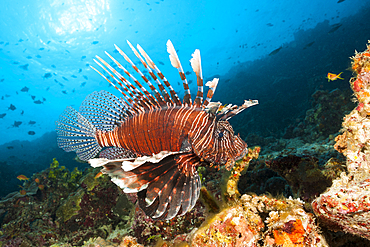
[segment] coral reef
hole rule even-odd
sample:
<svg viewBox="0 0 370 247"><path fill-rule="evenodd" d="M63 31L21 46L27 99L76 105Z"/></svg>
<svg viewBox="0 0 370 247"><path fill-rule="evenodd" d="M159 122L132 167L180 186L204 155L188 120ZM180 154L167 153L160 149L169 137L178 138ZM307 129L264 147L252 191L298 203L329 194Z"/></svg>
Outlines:
<svg viewBox="0 0 370 247"><path fill-rule="evenodd" d="M355 73L355 77L350 80L351 87L359 105L349 113L344 119L342 124L344 133L337 139L336 149L347 157L347 165L348 174L342 172L341 177L333 181L333 185L324 193L319 196L312 204L315 213L326 225L335 230L340 230L363 237L370 240L370 226L368 222L370 218L370 137L370 121L369 117L370 109L370 44L364 52L356 53L352 60L352 68Z"/></svg>
<svg viewBox="0 0 370 247"><path fill-rule="evenodd" d="M0 246L19 246L18 243L22 243L26 246L81 246L85 243L92 243L96 240L101 246L120 246L136 246L126 239L121 240L129 235L134 236L139 246L144 245L153 245L159 241L168 240L174 243L190 240L186 233L200 226L205 218L205 207L198 201L194 209L183 216L175 218L169 221L155 221L146 216L140 209L135 207L136 194L125 194L105 176L96 175L98 171L90 168L82 172L76 169L71 172L54 159L49 168L32 176L23 186L26 194L15 192L10 194L0 202L1 229ZM97 236L105 240L97 241Z"/></svg>
<svg viewBox="0 0 370 247"><path fill-rule="evenodd" d="M279 200L265 196L252 196L244 194L236 205L228 208L216 215L197 231L192 238L192 246L257 246L328 246L323 236L319 233L312 214L305 212L302 207L303 201L290 199L283 200Z"/></svg>
<svg viewBox="0 0 370 247"><path fill-rule="evenodd" d="M137 243L137 241L134 237L126 236L122 238L122 240L118 243L117 243L105 240L99 237L95 239L92 239L87 242L82 246L87 247L97 247L97 246L101 247L105 246L116 247L145 247L142 245Z"/></svg>
<svg viewBox="0 0 370 247"><path fill-rule="evenodd" d="M240 178L238 185L239 192L243 194L246 193L256 193L257 195L261 195L269 192L273 196L284 195L286 198L293 195L290 188L288 184L284 178L280 177L278 173L266 167L266 163L265 160L260 158L259 160L250 162L249 168Z"/></svg>
<svg viewBox="0 0 370 247"><path fill-rule="evenodd" d="M317 157L305 155L301 156L291 154L287 156L281 156L266 162L267 167L279 173L279 175L287 181L292 191L295 198L300 198L307 202L311 202L320 194L326 190L331 184L333 179L337 178L345 169L340 161L333 158L328 161L324 166L320 166Z"/></svg>
<svg viewBox="0 0 370 247"><path fill-rule="evenodd" d="M226 183L226 190L224 194L224 198L227 203L233 203L239 200L240 194L238 188L238 182L241 174L244 170L248 169L249 164L252 159L257 159L259 155L260 149L261 148L257 146L252 149L248 148L248 153L240 160L235 162L235 164L232 169Z"/></svg>
<svg viewBox="0 0 370 247"><path fill-rule="evenodd" d="M298 199L294 200L290 198L280 200L264 196L246 195L240 196L237 186L241 173L247 169L251 160L258 158L260 147L255 147L254 149L250 149L247 155L242 160L237 161L227 180L224 194L224 198L228 206L224 210L207 220L203 226L192 234L191 246L297 246L328 246L324 237L319 233L312 214L305 212L303 208L304 202Z"/></svg>
<svg viewBox="0 0 370 247"><path fill-rule="evenodd" d="M128 232L130 235L135 237L139 243L152 246L157 242L162 239L168 241L174 240L179 241L189 241L187 233L188 233L200 226L205 220L205 209L203 205L198 201L193 209L189 212L182 216L176 217L170 220L160 221L156 221L145 215L145 214L140 208L136 208L134 217L130 220L131 224L130 230Z"/></svg>
<svg viewBox="0 0 370 247"><path fill-rule="evenodd" d="M76 169L71 172L63 166L59 165L58 161L54 159L49 168L39 173L33 175L32 178L25 182L23 187L27 194L22 195L18 192L12 194L0 201L0 211L2 212L1 225L1 233L0 241L5 246L17 246L14 242L19 241L25 246L48 246L62 242L73 245L81 245L91 237L107 237L107 230L103 228L106 225L113 227L123 220L117 215L113 215L112 208L116 204L116 199L121 193L117 188L109 182L108 178L104 177L94 180L95 172L91 169L85 171L84 173Z"/></svg>
<svg viewBox="0 0 370 247"><path fill-rule="evenodd" d="M344 156L333 149L334 142L334 138L328 138L324 141L311 144L303 142L297 138L292 139L281 139L280 143L286 148L281 151L273 152L270 148L268 152L262 150L258 160L252 160L247 171L243 172L238 185L238 189L243 193L253 192L259 195L269 193L277 198L282 195L287 198L290 196L299 197L307 202L312 201L314 197L323 192L327 187L331 185L331 181L339 176L341 172L346 171ZM312 178L319 183L311 182ZM315 172L319 177L314 176Z"/></svg>
<svg viewBox="0 0 370 247"><path fill-rule="evenodd" d="M291 138L298 137L307 142L316 142L327 138L331 134L335 134L340 128L343 115L351 111L354 105L349 99L349 92L342 90L337 89L330 91L318 90L313 93L311 97L312 101L312 108L306 111L306 115L303 121L298 119L298 124L291 124L286 130L283 138Z"/></svg>

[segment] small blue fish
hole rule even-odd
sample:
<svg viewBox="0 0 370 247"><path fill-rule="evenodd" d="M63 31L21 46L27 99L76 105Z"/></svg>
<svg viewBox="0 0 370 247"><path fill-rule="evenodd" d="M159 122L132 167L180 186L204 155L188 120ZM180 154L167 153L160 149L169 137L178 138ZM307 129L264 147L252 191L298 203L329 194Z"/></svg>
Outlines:
<svg viewBox="0 0 370 247"><path fill-rule="evenodd" d="M16 108L13 104L9 104L11 105L8 107L8 110L10 110L14 111Z"/></svg>
<svg viewBox="0 0 370 247"><path fill-rule="evenodd" d="M13 123L12 127L19 127L22 123L22 121L14 121L14 125Z"/></svg>
<svg viewBox="0 0 370 247"><path fill-rule="evenodd" d="M52 76L52 74L50 73L45 73L43 77L45 79L53 77Z"/></svg>
<svg viewBox="0 0 370 247"><path fill-rule="evenodd" d="M19 66L19 68L23 69L24 70L28 70L28 68L29 64L27 64Z"/></svg>
<svg viewBox="0 0 370 247"><path fill-rule="evenodd" d="M25 86L26 87L24 87L19 91L24 92L28 92L29 90L29 88Z"/></svg>

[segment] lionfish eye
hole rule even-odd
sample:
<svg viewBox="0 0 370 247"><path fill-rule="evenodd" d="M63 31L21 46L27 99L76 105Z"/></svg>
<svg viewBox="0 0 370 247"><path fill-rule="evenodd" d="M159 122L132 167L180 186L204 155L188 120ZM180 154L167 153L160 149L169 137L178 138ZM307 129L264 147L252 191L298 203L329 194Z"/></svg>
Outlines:
<svg viewBox="0 0 370 247"><path fill-rule="evenodd" d="M222 138L224 134L223 133L222 131L218 133L218 138Z"/></svg>

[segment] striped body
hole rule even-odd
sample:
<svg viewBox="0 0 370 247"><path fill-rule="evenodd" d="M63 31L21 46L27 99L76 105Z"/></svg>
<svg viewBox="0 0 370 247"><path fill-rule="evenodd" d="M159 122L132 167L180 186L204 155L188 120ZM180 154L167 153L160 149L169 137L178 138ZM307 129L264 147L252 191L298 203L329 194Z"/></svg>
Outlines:
<svg viewBox="0 0 370 247"><path fill-rule="evenodd" d="M96 138L100 146L105 147L117 147L129 150L139 156L148 156L159 153L164 150L173 152L193 150L199 157L211 163L224 164L229 161L234 161L240 158L246 154L247 144L237 136L234 136L232 128L227 121L220 121L218 122L207 113L199 108L186 106L169 106L161 108L153 108L129 118L113 130L107 132L97 131Z"/></svg>
<svg viewBox="0 0 370 247"><path fill-rule="evenodd" d="M97 139L100 146L105 147L115 146L129 150L139 155L139 156L156 154L164 150L175 152L185 148L188 137L195 134L203 128L207 128L212 124L213 120L209 118L208 114L198 108L182 106L169 106L162 108L153 108L129 118L113 130L109 132L97 132Z"/></svg>

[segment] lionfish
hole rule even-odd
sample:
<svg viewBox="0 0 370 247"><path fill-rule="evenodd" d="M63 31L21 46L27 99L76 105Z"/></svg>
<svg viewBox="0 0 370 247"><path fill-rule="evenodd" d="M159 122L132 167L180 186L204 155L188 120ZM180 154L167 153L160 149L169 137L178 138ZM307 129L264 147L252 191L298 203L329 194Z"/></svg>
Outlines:
<svg viewBox="0 0 370 247"><path fill-rule="evenodd" d="M191 65L197 77L198 90L193 103L188 82L173 44L168 40L167 49L171 63L177 69L183 82L184 96L181 101L172 86L144 50L138 44L137 49L127 42L152 79L148 79L119 47L115 45L116 49L141 77L150 89L151 93L111 55L105 52L118 68L122 70L131 80L128 80L112 66L98 56L94 60L109 76L92 67L123 95L118 97L106 91L93 92L82 103L78 111L68 106L56 123L58 146L68 152L75 151L80 159L89 162L92 167L103 167L101 172L110 176L112 181L127 193L137 193L138 206L151 218L159 220L170 219L178 215L183 215L193 208L199 196L201 183L196 168L201 165L230 165L248 153L247 145L234 131L228 120L248 107L258 104L258 100L247 100L242 106L231 105L223 105L219 102L210 102L220 79L216 78L206 83L209 88L205 100L203 100L203 80L200 53L198 49L192 54ZM156 82L157 89L151 82ZM99 158L93 158L99 153Z"/></svg>

